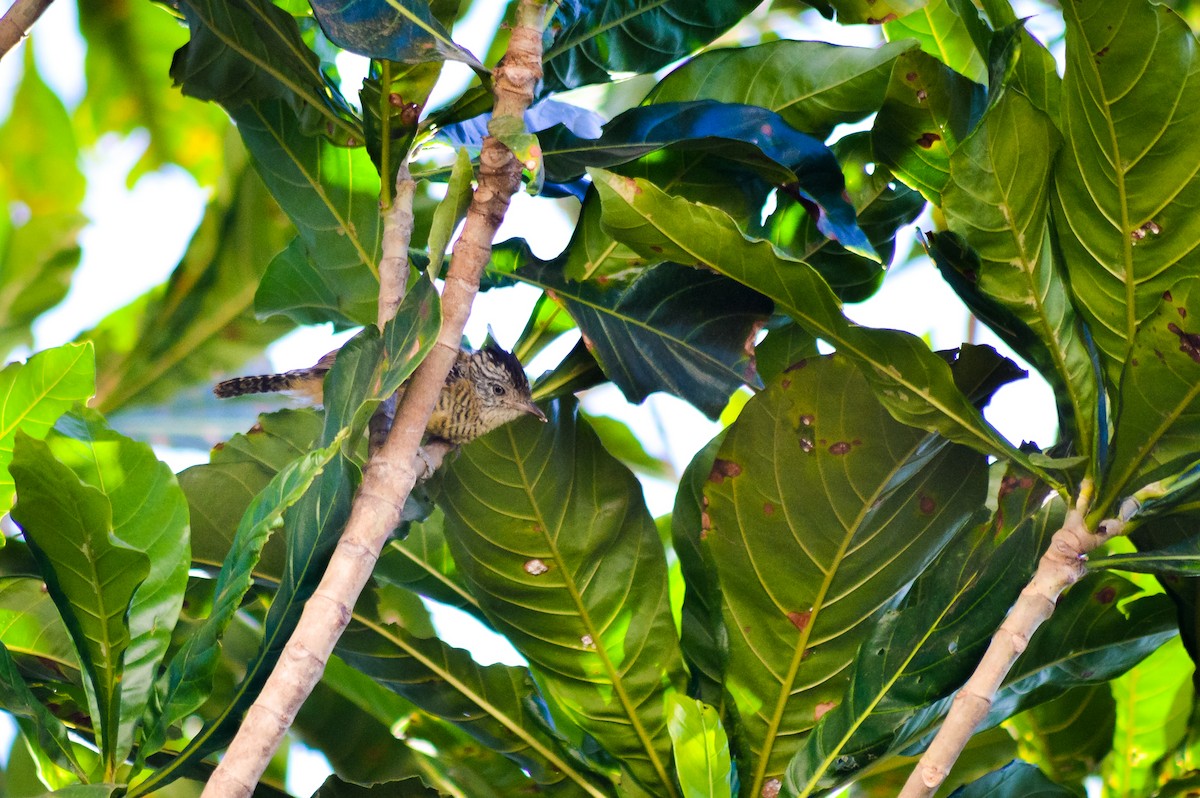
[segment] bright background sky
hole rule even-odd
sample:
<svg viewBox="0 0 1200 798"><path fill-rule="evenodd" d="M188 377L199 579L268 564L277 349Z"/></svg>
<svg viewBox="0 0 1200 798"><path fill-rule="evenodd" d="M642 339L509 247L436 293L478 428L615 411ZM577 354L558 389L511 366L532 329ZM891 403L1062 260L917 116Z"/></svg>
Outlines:
<svg viewBox="0 0 1200 798"><path fill-rule="evenodd" d="M91 221L80 236L84 255L66 300L34 324L35 351L63 343L170 276L202 215L208 196L183 169L170 167L144 176L130 190L125 178L147 144L142 131L125 138L110 135L83 157L88 189L83 211ZM847 316L864 325L902 329L927 337L934 349L954 348L968 336L968 313L924 257L890 272L883 290L867 302L846 307ZM694 454L721 428L684 402L658 393L639 406L628 405L613 386L588 391L582 402L590 413L615 417L629 424L651 454L662 457L680 474ZM41 74L72 110L82 98L84 44L78 33L74 3L55 2L34 28L34 45ZM1028 379L1001 388L985 414L1013 442L1030 439L1047 446L1055 435L1054 404L1050 388L1034 374ZM496 240L524 236L541 258L556 255L569 240L572 223L565 214L519 192ZM480 344L490 324L501 345L513 345L539 292L520 286L480 294L466 335ZM435 622L444 641L468 649L482 662L524 663L518 654L503 640L463 613L432 605ZM301 329L270 345L267 354L276 371L307 366L354 333L333 334L328 326ZM804 28L786 32L789 37L862 45L875 44L875 31L865 27L845 28L807 13ZM507 3L480 3L455 30L456 41L479 54ZM321 756L296 749L294 755L314 761L299 769L289 787L295 794L309 795L329 771ZM23 58L19 47L0 61L0 119L8 115ZM674 484L643 478L647 504L655 517L670 511L674 498ZM461 90L470 74L465 66L451 63L430 105ZM528 365L533 376L553 366L573 345L578 335L572 333ZM158 449L159 456L177 470L207 460L208 451ZM353 95L365 70L365 60L350 56L338 65ZM1021 362L985 328L976 329L974 343L988 343ZM0 759L7 756L10 729L0 723ZM909 252L914 236L912 229L902 234L896 251ZM1055 20L1035 17L1029 26L1035 33ZM1018 4L1018 15L1036 14L1040 8ZM924 229L934 229L927 216L916 223Z"/></svg>

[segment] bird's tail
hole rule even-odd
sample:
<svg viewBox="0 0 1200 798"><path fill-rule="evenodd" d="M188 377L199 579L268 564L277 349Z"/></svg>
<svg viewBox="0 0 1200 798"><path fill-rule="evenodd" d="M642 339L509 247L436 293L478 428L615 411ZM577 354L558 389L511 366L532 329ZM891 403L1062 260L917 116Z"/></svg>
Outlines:
<svg viewBox="0 0 1200 798"><path fill-rule="evenodd" d="M231 379L218 383L213 390L214 394L219 398L227 398L250 394L268 393L285 391L293 389L299 381L290 373L277 373L277 374L245 376Z"/></svg>

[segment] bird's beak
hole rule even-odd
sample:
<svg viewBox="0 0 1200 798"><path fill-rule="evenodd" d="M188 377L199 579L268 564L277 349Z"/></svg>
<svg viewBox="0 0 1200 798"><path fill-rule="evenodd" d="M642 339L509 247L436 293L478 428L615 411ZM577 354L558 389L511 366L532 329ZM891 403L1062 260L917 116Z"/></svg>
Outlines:
<svg viewBox="0 0 1200 798"><path fill-rule="evenodd" d="M544 423L547 422L547 418L543 411L535 404L531 400L528 403L524 405L524 410L531 415L537 418Z"/></svg>

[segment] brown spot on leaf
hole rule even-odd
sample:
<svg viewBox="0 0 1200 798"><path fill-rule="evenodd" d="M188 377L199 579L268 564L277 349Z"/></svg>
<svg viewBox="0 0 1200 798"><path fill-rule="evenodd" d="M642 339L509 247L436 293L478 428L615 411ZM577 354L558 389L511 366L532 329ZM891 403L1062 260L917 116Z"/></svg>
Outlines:
<svg viewBox="0 0 1200 798"><path fill-rule="evenodd" d="M789 372L799 370L805 368L808 364L808 359L806 358L795 362L788 366L785 370L785 372Z"/></svg>
<svg viewBox="0 0 1200 798"><path fill-rule="evenodd" d="M790 387L792 383L790 379L784 378L781 382L781 387L786 390Z"/></svg>
<svg viewBox="0 0 1200 798"><path fill-rule="evenodd" d="M1185 332L1173 322L1169 322L1167 326L1168 330L1180 338L1180 345L1179 350L1185 353L1195 362L1200 363L1200 334Z"/></svg>
<svg viewBox="0 0 1200 798"><path fill-rule="evenodd" d="M805 426L811 426L814 424L815 420L814 416L811 414L804 414L800 416L800 423Z"/></svg>
<svg viewBox="0 0 1200 798"><path fill-rule="evenodd" d="M811 619L812 612L809 610L801 612L793 611L787 614L788 619L798 630L803 631L807 626Z"/></svg>
<svg viewBox="0 0 1200 798"><path fill-rule="evenodd" d="M702 511L701 516L701 528L702 526L701 537L702 540L707 537L707 532L712 529L711 522L711 517L707 511Z"/></svg>
<svg viewBox="0 0 1200 798"><path fill-rule="evenodd" d="M941 140L940 135L932 132L926 132L919 137L916 141L917 144L923 148L928 149L932 147L936 142Z"/></svg>
<svg viewBox="0 0 1200 798"><path fill-rule="evenodd" d="M837 455L843 455L849 452L852 448L850 442L839 441L832 444L828 447L828 451L832 454Z"/></svg>
<svg viewBox="0 0 1200 798"><path fill-rule="evenodd" d="M735 462L718 458L713 461L714 463L708 479L715 484L721 484L725 478L732 478L741 474L742 470L741 466Z"/></svg>
<svg viewBox="0 0 1200 798"><path fill-rule="evenodd" d="M776 778L770 778L765 781L760 794L761 798L778 798L781 790L782 784L780 780Z"/></svg>
<svg viewBox="0 0 1200 798"><path fill-rule="evenodd" d="M911 72L906 73L905 78L907 81L911 82L915 81L918 77L918 73L914 71L909 71Z"/></svg>
<svg viewBox="0 0 1200 798"><path fill-rule="evenodd" d="M775 511L775 506L770 502L764 502L763 509L764 515L769 517L774 515Z"/></svg>
<svg viewBox="0 0 1200 798"><path fill-rule="evenodd" d="M531 575L537 576L545 573L549 570L549 566L541 559L535 558L529 560L524 563L524 570Z"/></svg>
<svg viewBox="0 0 1200 798"><path fill-rule="evenodd" d="M919 89L916 93L916 98L919 104L925 102L928 98L928 92L924 89Z"/></svg>
<svg viewBox="0 0 1200 798"><path fill-rule="evenodd" d="M1105 46L1095 53L1098 58L1105 56L1109 50L1109 46Z"/></svg>
<svg viewBox="0 0 1200 798"><path fill-rule="evenodd" d="M825 714L836 706L836 702L819 702L814 709L814 720L818 720Z"/></svg>
<svg viewBox="0 0 1200 798"><path fill-rule="evenodd" d="M663 251L663 247L656 245L650 245L649 248L650 250L661 254Z"/></svg>
<svg viewBox="0 0 1200 798"><path fill-rule="evenodd" d="M1176 308L1177 312L1181 319L1186 319L1188 314L1186 307L1181 306Z"/></svg>
<svg viewBox="0 0 1200 798"><path fill-rule="evenodd" d="M799 445L802 451L806 453L811 452L814 448L814 443L812 439L808 437L802 436L799 440Z"/></svg>
<svg viewBox="0 0 1200 798"><path fill-rule="evenodd" d="M881 18L866 17L866 24L881 25L898 19L898 15L894 12L888 14Z"/></svg>
<svg viewBox="0 0 1200 798"><path fill-rule="evenodd" d="M1168 290L1163 292L1162 297L1163 301L1169 302L1173 301L1173 297L1170 291Z"/></svg>
<svg viewBox="0 0 1200 798"><path fill-rule="evenodd" d="M1111 586L1106 586L1095 593L1095 599L1100 603L1106 605L1111 603L1116 597L1116 589Z"/></svg>
<svg viewBox="0 0 1200 798"><path fill-rule="evenodd" d="M934 498L926 494L922 493L920 496L918 504L921 514L926 515L930 515L937 509L937 503Z"/></svg>

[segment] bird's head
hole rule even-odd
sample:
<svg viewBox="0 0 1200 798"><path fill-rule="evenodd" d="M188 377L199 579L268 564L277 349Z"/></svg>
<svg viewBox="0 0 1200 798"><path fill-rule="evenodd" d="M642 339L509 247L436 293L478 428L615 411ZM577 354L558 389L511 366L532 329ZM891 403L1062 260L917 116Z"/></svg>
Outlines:
<svg viewBox="0 0 1200 798"><path fill-rule="evenodd" d="M468 373L474 390L478 396L481 417L488 431L516 419L525 414L530 414L545 422L547 417L532 399L530 385L519 360L512 354L493 345L489 345L470 355Z"/></svg>

